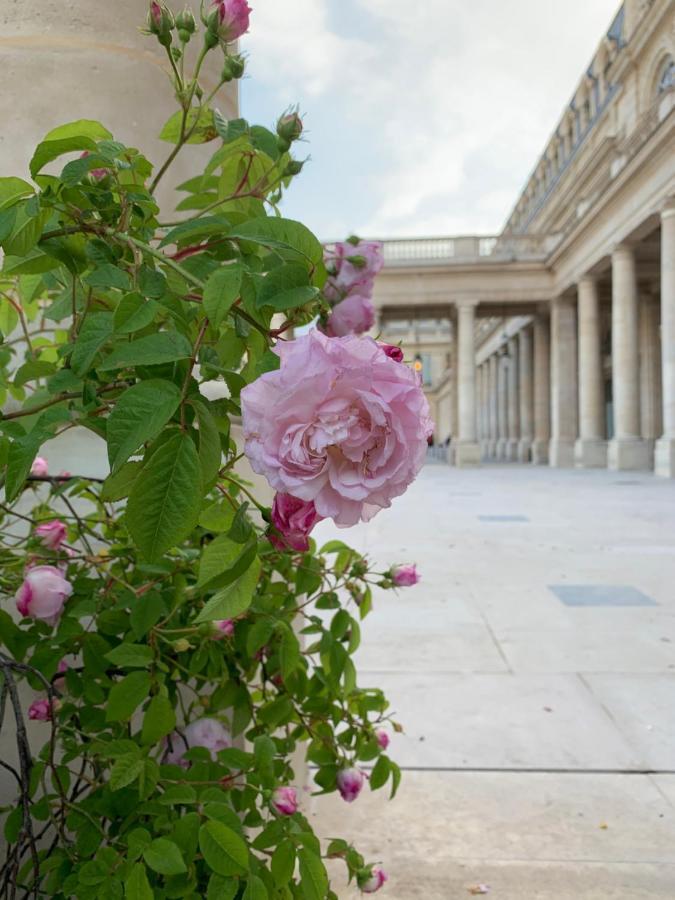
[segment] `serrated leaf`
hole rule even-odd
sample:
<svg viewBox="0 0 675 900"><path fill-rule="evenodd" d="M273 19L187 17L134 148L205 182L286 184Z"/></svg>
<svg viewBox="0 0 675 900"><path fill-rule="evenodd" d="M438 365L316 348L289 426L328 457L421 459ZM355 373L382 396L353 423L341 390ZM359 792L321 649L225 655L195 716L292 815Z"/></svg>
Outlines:
<svg viewBox="0 0 675 900"><path fill-rule="evenodd" d="M277 886L282 887L289 883L294 874L296 857L295 846L288 840L284 840L275 848L271 861L271 869L273 877Z"/></svg>
<svg viewBox="0 0 675 900"><path fill-rule="evenodd" d="M222 450L218 428L215 420L206 402L193 400L191 402L197 413L199 441L199 456L204 484L209 485L216 477L220 468L222 459Z"/></svg>
<svg viewBox="0 0 675 900"><path fill-rule="evenodd" d="M256 303L259 308L270 307L278 312L304 305L318 296L319 289L309 284L309 276L307 270L304 266L296 264L287 264L273 270L260 280Z"/></svg>
<svg viewBox="0 0 675 900"><path fill-rule="evenodd" d="M130 612L130 625L135 638L139 639L145 635L160 619L165 611L164 604L160 594L153 592L148 592L147 594L135 600Z"/></svg>
<svg viewBox="0 0 675 900"><path fill-rule="evenodd" d="M122 643L106 654L106 658L114 665L120 667L147 668L153 659L153 651L149 646L129 643Z"/></svg>
<svg viewBox="0 0 675 900"><path fill-rule="evenodd" d="M191 134L186 143L193 144L199 144L209 142L218 136L215 126L213 110L205 107L194 108L188 113L185 132ZM175 144L180 140L181 132L181 126L183 115L182 111L178 111L170 117L163 127L159 135L160 139Z"/></svg>
<svg viewBox="0 0 675 900"><path fill-rule="evenodd" d="M298 852L300 876L300 885L304 900L324 900L328 889L328 880L324 864L318 856L303 847Z"/></svg>
<svg viewBox="0 0 675 900"><path fill-rule="evenodd" d="M205 861L212 871L224 876L239 875L244 874L249 870L248 853L247 846L241 837L221 822L211 820L202 826L199 833L199 845Z"/></svg>
<svg viewBox="0 0 675 900"><path fill-rule="evenodd" d="M136 709L148 695L150 687L150 675L146 672L141 671L131 673L114 685L109 694L106 712L106 721L111 722L128 721Z"/></svg>
<svg viewBox="0 0 675 900"><path fill-rule="evenodd" d="M84 282L91 287L103 290L112 289L124 291L128 291L131 284L130 278L127 272L122 270L114 265L106 263L98 266L95 270L83 278Z"/></svg>
<svg viewBox="0 0 675 900"><path fill-rule="evenodd" d="M10 207L20 199L27 196L35 193L35 188L24 180L16 177L4 177L0 179L0 211Z"/></svg>
<svg viewBox="0 0 675 900"><path fill-rule="evenodd" d="M197 794L194 788L187 784L185 785L170 785L162 795L159 800L161 804L166 806L196 804L197 802Z"/></svg>
<svg viewBox="0 0 675 900"><path fill-rule="evenodd" d="M102 371L108 371L122 368L139 366L156 365L188 358L192 355L192 348L188 340L183 335L176 332L161 332L156 334L148 335L120 346L109 355L98 368Z"/></svg>
<svg viewBox="0 0 675 900"><path fill-rule="evenodd" d="M305 258L314 266L319 266L323 259L323 249L321 244L308 228L301 223L293 220L274 217L260 217L243 223L235 227L229 236L233 238L239 238L273 248L279 248L293 251Z"/></svg>
<svg viewBox="0 0 675 900"><path fill-rule="evenodd" d="M101 487L100 499L105 502L113 502L118 501L127 497L131 491L134 481L142 469L142 463L134 461L125 463L116 473L108 476Z"/></svg>
<svg viewBox="0 0 675 900"><path fill-rule="evenodd" d="M201 622L230 618L235 618L245 612L251 604L260 575L261 569L260 559L255 558L251 566L236 581L219 591L206 605L198 617L196 621Z"/></svg>
<svg viewBox="0 0 675 900"><path fill-rule="evenodd" d="M244 551L241 544L234 542L226 535L220 535L204 547L200 562L197 589L203 589L215 579L227 572L241 556Z"/></svg>
<svg viewBox="0 0 675 900"><path fill-rule="evenodd" d="M256 876L251 876L246 883L246 888L242 897L242 900L269 900L269 896L266 888L261 879Z"/></svg>
<svg viewBox="0 0 675 900"><path fill-rule="evenodd" d="M36 245L42 233L43 228L50 214L49 210L40 212L36 216L29 215L26 209L26 203L17 207L13 227L10 235L3 240L3 247L7 256L25 257Z"/></svg>
<svg viewBox="0 0 675 900"><path fill-rule="evenodd" d="M211 275L206 284L203 295L203 305L209 320L217 327L221 324L240 294L243 271L242 267L235 263L218 269Z"/></svg>
<svg viewBox="0 0 675 900"><path fill-rule="evenodd" d="M207 900L234 900L239 890L239 881L231 878L226 878L214 873L209 880L206 896Z"/></svg>
<svg viewBox="0 0 675 900"><path fill-rule="evenodd" d="M157 694L151 701L144 715L141 737L143 745L155 744L172 732L176 724L176 716L172 705L166 696Z"/></svg>
<svg viewBox="0 0 675 900"><path fill-rule="evenodd" d="M71 356L71 368L77 376L84 377L91 367L99 351L111 336L113 329L113 317L111 312L98 312L88 314L84 319Z"/></svg>
<svg viewBox="0 0 675 900"><path fill-rule="evenodd" d="M198 453L192 440L187 434L177 433L172 435L153 453L133 487L127 504L126 517L129 530L134 541L148 561L153 562L160 558L165 552L183 540L197 524L201 507L202 495L202 479Z"/></svg>
<svg viewBox="0 0 675 900"><path fill-rule="evenodd" d="M154 893L149 883L146 872L145 866L139 862L134 865L125 883L125 900L154 900Z"/></svg>
<svg viewBox="0 0 675 900"><path fill-rule="evenodd" d="M136 292L125 295L121 300L114 313L114 331L119 334L129 334L147 327L154 319L160 307L154 300L146 300L144 296Z"/></svg>
<svg viewBox="0 0 675 900"><path fill-rule="evenodd" d="M390 763L388 757L381 755L377 761L371 773L370 780L370 786L372 790L376 790L384 785L389 778L390 770Z"/></svg>
<svg viewBox="0 0 675 900"><path fill-rule="evenodd" d="M47 164L61 155L75 151L96 151L96 141L112 139L112 135L100 123L89 120L80 120L59 127L49 132L37 147L30 163L30 173L33 178Z"/></svg>
<svg viewBox="0 0 675 900"><path fill-rule="evenodd" d="M186 872L187 868L178 846L167 838L161 837L154 840L143 852L143 857L147 865L154 871L163 875L178 875Z"/></svg>
<svg viewBox="0 0 675 900"><path fill-rule="evenodd" d="M110 790L116 791L128 786L137 780L144 768L144 760L136 754L130 754L121 757L116 760L111 770L110 777Z"/></svg>
<svg viewBox="0 0 675 900"><path fill-rule="evenodd" d="M14 500L22 488L30 472L32 464L43 441L47 439L47 435L40 432L31 432L27 436L13 440L9 446L7 466L5 480L5 496L8 503Z"/></svg>
<svg viewBox="0 0 675 900"><path fill-rule="evenodd" d="M179 388L171 382L157 379L139 382L127 390L121 395L107 421L108 457L113 473L143 444L155 438L162 430L179 406L181 395Z"/></svg>

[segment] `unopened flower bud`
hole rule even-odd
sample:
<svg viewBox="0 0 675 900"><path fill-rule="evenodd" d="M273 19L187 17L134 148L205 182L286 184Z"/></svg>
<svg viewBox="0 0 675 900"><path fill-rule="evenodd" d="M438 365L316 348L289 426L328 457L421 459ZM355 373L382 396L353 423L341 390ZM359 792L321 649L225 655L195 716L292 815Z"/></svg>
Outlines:
<svg viewBox="0 0 675 900"><path fill-rule="evenodd" d="M188 651L191 647L190 641L185 638L181 638L173 642L173 648L177 653Z"/></svg>
<svg viewBox="0 0 675 900"><path fill-rule="evenodd" d="M303 122L297 112L292 112L284 115L278 120L276 129L278 136L289 143L299 139L303 130Z"/></svg>
<svg viewBox="0 0 675 900"><path fill-rule="evenodd" d="M40 699L33 702L30 706L28 712L29 719L35 721L51 721L54 715L61 707L61 701L57 699L51 701L48 699Z"/></svg>
<svg viewBox="0 0 675 900"><path fill-rule="evenodd" d="M421 580L414 564L407 564L396 567L391 570L391 577L394 584L398 587L403 587L414 586Z"/></svg>
<svg viewBox="0 0 675 900"><path fill-rule="evenodd" d="M383 750L387 749L390 743L390 739L389 735L387 731L383 729L377 729L375 732L375 736L378 744Z"/></svg>
<svg viewBox="0 0 675 900"><path fill-rule="evenodd" d="M157 36L159 43L168 48L172 42L172 31L175 25L173 17L168 8L157 0L151 0L147 21L147 27L149 32Z"/></svg>
<svg viewBox="0 0 675 900"><path fill-rule="evenodd" d="M196 23L195 18L191 10L187 6L182 12L178 13L175 20L176 26L178 29L187 33L188 37L194 33L196 29Z"/></svg>
<svg viewBox="0 0 675 900"><path fill-rule="evenodd" d="M305 163L305 161L290 159L284 171L284 176L291 177L297 176L301 173Z"/></svg>
<svg viewBox="0 0 675 900"><path fill-rule="evenodd" d="M279 815L286 816L290 816L297 812L298 806L297 791L292 787L279 787L274 791L271 802L272 807Z"/></svg>
<svg viewBox="0 0 675 900"><path fill-rule="evenodd" d="M365 778L364 774L358 769L352 767L343 769L337 774L337 786L343 800L350 803L357 799L363 787Z"/></svg>
<svg viewBox="0 0 675 900"><path fill-rule="evenodd" d="M380 867L374 867L366 871L359 875L357 879L360 890L364 893L376 893L388 880L388 876Z"/></svg>

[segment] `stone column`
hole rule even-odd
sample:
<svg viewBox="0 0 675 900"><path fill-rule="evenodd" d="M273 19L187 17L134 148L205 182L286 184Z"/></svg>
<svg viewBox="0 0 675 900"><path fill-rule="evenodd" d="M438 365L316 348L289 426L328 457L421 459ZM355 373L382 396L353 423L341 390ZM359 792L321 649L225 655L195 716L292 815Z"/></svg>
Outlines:
<svg viewBox="0 0 675 900"><path fill-rule="evenodd" d="M608 456L609 467L614 470L626 470L645 469L649 468L649 446L642 440L640 432L638 298L635 255L634 248L621 244L612 254L612 371L614 406L615 437L610 441Z"/></svg>
<svg viewBox="0 0 675 900"><path fill-rule="evenodd" d="M641 436L649 445L650 459L653 465L655 442L662 432L661 352L659 330L659 308L657 300L650 293L646 293L640 298L639 313L639 349L640 371L640 406Z"/></svg>
<svg viewBox="0 0 675 900"><path fill-rule="evenodd" d="M662 358L663 422L663 435L656 445L655 458L655 471L659 476L675 478L675 199L661 213L661 336Z"/></svg>
<svg viewBox="0 0 675 900"><path fill-rule="evenodd" d="M578 285L578 364L579 390L579 437L575 446L575 461L578 467L607 467L607 444L605 438L605 407L601 349L600 310L597 281L592 277L588 276L581 279Z"/></svg>
<svg viewBox="0 0 675 900"><path fill-rule="evenodd" d="M452 369L451 392L451 409L450 413L451 425L450 433L451 437L449 451L447 455L447 462L454 465L456 462L456 453L458 444L459 432L458 399L458 359L457 332L455 328L453 343Z"/></svg>
<svg viewBox="0 0 675 900"><path fill-rule="evenodd" d="M507 458L511 461L516 461L518 457L518 448L520 436L519 376L519 365L518 342L516 338L511 338L508 343L509 356L508 361L508 441Z"/></svg>
<svg viewBox="0 0 675 900"><path fill-rule="evenodd" d="M551 307L551 437L549 448L549 464L553 467L570 467L574 465L574 447L577 436L577 358L576 335L576 314L574 301L561 297L553 301Z"/></svg>
<svg viewBox="0 0 675 900"><path fill-rule="evenodd" d="M532 446L532 461L536 464L546 464L548 460L548 453L550 437L550 352L549 321L547 316L540 314L535 317L533 330L534 338L534 440Z"/></svg>
<svg viewBox="0 0 675 900"><path fill-rule="evenodd" d="M484 435L484 427L483 386L483 372L481 366L476 366L476 396L477 430L477 442L479 446L479 452L482 457Z"/></svg>
<svg viewBox="0 0 675 900"><path fill-rule="evenodd" d="M458 467L474 466L480 464L480 451L477 439L476 391L475 330L475 316L476 304L469 302L457 303L458 319L458 335L457 339L458 357L458 407L459 431L455 462Z"/></svg>
<svg viewBox="0 0 675 900"><path fill-rule="evenodd" d="M504 356L497 356L497 423L498 427L497 432L496 459L505 461L508 457L508 404L507 400L508 390L508 359Z"/></svg>
<svg viewBox="0 0 675 900"><path fill-rule="evenodd" d="M518 333L519 347L518 357L519 361L520 415L520 438L517 457L520 462L530 462L532 445L534 435L533 426L533 370L532 347L532 333L528 325Z"/></svg>
<svg viewBox="0 0 675 900"><path fill-rule="evenodd" d="M498 414L498 359L496 355L492 355L488 360L489 372L489 405L490 427L490 436L488 448L488 458L495 458L497 453L497 447L499 435Z"/></svg>

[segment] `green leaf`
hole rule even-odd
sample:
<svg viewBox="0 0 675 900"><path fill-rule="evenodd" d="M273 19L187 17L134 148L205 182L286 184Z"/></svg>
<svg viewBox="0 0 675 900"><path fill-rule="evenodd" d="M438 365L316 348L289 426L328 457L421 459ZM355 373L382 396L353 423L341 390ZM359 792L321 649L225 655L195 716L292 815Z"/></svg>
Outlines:
<svg viewBox="0 0 675 900"><path fill-rule="evenodd" d="M127 334L143 329L152 323L160 307L154 300L146 300L140 293L133 292L128 294L121 300L114 313L114 328L116 333Z"/></svg>
<svg viewBox="0 0 675 900"><path fill-rule="evenodd" d="M10 236L4 239L3 244L4 249L8 256L25 257L36 245L41 235L45 223L49 217L49 211L41 212L37 215L29 215L26 209L26 205L22 204L16 211L14 223Z"/></svg>
<svg viewBox="0 0 675 900"><path fill-rule="evenodd" d="M106 479L101 489L100 498L105 502L114 502L128 497L135 480L142 468L142 463L133 461L126 463L114 474L109 475Z"/></svg>
<svg viewBox="0 0 675 900"><path fill-rule="evenodd" d="M21 198L35 193L35 188L25 181L16 177L4 177L0 179L0 210L10 207Z"/></svg>
<svg viewBox="0 0 675 900"><path fill-rule="evenodd" d="M299 666L301 657L299 642L292 629L289 625L285 625L282 632L279 651L281 673L284 680L287 680Z"/></svg>
<svg viewBox="0 0 675 900"><path fill-rule="evenodd" d="M295 846L288 840L284 840L275 848L271 861L271 869L273 877L277 886L282 887L289 883L294 874L296 857Z"/></svg>
<svg viewBox="0 0 675 900"><path fill-rule="evenodd" d="M221 465L222 457L222 450L218 428L215 420L206 402L193 400L191 402L197 413L197 419L199 427L199 455L204 485L208 486L216 477Z"/></svg>
<svg viewBox="0 0 675 900"><path fill-rule="evenodd" d="M308 228L301 223L293 220L274 217L260 217L240 224L230 233L229 237L243 239L269 247L290 250L295 252L306 258L314 266L319 266L323 259L323 249L321 244Z"/></svg>
<svg viewBox="0 0 675 900"><path fill-rule="evenodd" d="M172 705L166 696L157 694L151 701L145 713L142 727L141 740L144 745L155 744L174 730L176 723L176 716Z"/></svg>
<svg viewBox="0 0 675 900"><path fill-rule="evenodd" d="M217 138L217 132L215 127L213 110L205 107L191 109L187 117L185 133L192 132L187 140L188 144L199 144L208 142ZM179 142L181 134L181 126L183 115L182 111L178 111L170 117L163 127L159 135L160 139L175 144Z"/></svg>
<svg viewBox="0 0 675 900"><path fill-rule="evenodd" d="M135 638L139 639L145 635L159 620L165 612L165 607L160 594L153 592L149 592L143 596L135 599L130 615L130 625Z"/></svg>
<svg viewBox="0 0 675 900"><path fill-rule="evenodd" d="M178 846L167 838L161 837L156 839L144 850L143 857L147 865L154 871L163 875L179 875L188 871Z"/></svg>
<svg viewBox="0 0 675 900"><path fill-rule="evenodd" d="M248 849L242 838L231 829L222 823L215 820L211 820L201 827L199 834L199 845L205 861L211 870L222 876L239 875L244 874L249 870Z"/></svg>
<svg viewBox="0 0 675 900"><path fill-rule="evenodd" d="M81 120L58 127L49 132L37 147L30 164L30 173L33 178L46 165L53 160L66 153L74 151L96 151L96 141L112 139L112 135L99 123L90 120Z"/></svg>
<svg viewBox="0 0 675 900"><path fill-rule="evenodd" d="M125 755L116 760L111 770L110 777L110 790L116 791L128 786L137 780L144 768L144 759L140 757L138 753Z"/></svg>
<svg viewBox="0 0 675 900"><path fill-rule="evenodd" d="M304 305L317 297L319 293L319 289L309 284L309 278L307 270L304 266L296 264L287 264L273 270L260 280L257 298L257 306L261 308L266 306L271 307L278 312Z"/></svg>
<svg viewBox="0 0 675 900"><path fill-rule="evenodd" d="M142 337L132 342L120 346L109 355L99 367L100 372L135 366L157 365L189 358L192 354L192 348L186 337L176 332L162 332Z"/></svg>
<svg viewBox="0 0 675 900"><path fill-rule="evenodd" d="M32 464L42 443L47 438L43 432L32 432L26 436L12 441L9 448L7 467L5 481L5 494L7 502L14 500L22 488L30 472Z"/></svg>
<svg viewBox="0 0 675 900"><path fill-rule="evenodd" d="M162 795L159 801L161 804L167 806L197 804L197 793L195 789L189 785L170 785Z"/></svg>
<svg viewBox="0 0 675 900"><path fill-rule="evenodd" d="M210 276L206 284L203 295L203 305L209 319L216 328L220 325L239 296L240 292L243 273L242 267L236 263L218 269Z"/></svg>
<svg viewBox="0 0 675 900"><path fill-rule="evenodd" d="M376 790L383 786L389 778L390 770L390 763L388 757L384 756L380 756L371 773L370 780L370 786L372 790Z"/></svg>
<svg viewBox="0 0 675 900"><path fill-rule="evenodd" d="M242 900L269 900L269 896L266 888L262 880L256 876L251 876L247 881L246 888L242 897Z"/></svg>
<svg viewBox="0 0 675 900"><path fill-rule="evenodd" d="M264 787L273 787L275 779L274 766L274 761L276 754L276 746L272 738L267 735L259 735L254 742L254 753L255 771Z"/></svg>
<svg viewBox="0 0 675 900"><path fill-rule="evenodd" d="M239 881L231 878L225 878L217 874L213 874L209 881L207 891L207 900L233 900L237 894L239 889Z"/></svg>
<svg viewBox="0 0 675 900"><path fill-rule="evenodd" d="M325 867L319 857L305 848L300 848L299 853L300 886L304 900L324 900L328 889L328 880Z"/></svg>
<svg viewBox="0 0 675 900"><path fill-rule="evenodd" d="M231 226L231 222L223 216L204 216L198 219L181 223L170 230L159 244L160 248L172 244L179 244L188 242L195 243L212 235L223 235Z"/></svg>
<svg viewBox="0 0 675 900"><path fill-rule="evenodd" d="M106 658L114 665L120 667L147 668L152 661L154 655L152 650L149 646L129 643L122 643L106 654Z"/></svg>
<svg viewBox="0 0 675 900"><path fill-rule="evenodd" d="M204 547L200 562L197 589L202 589L208 585L215 579L227 572L241 556L243 552L242 545L233 541L226 535L220 535Z"/></svg>
<svg viewBox="0 0 675 900"><path fill-rule="evenodd" d="M150 687L150 675L144 671L130 673L114 686L109 694L106 712L106 721L111 722L128 721L136 709L148 695Z"/></svg>
<svg viewBox="0 0 675 900"><path fill-rule="evenodd" d="M261 564L259 559L255 558L251 566L236 581L219 591L206 605L198 617L196 621L201 622L230 618L235 618L243 613L250 607L261 572Z"/></svg>
<svg viewBox="0 0 675 900"><path fill-rule="evenodd" d="M111 264L104 264L98 266L95 270L83 278L83 281L91 287L103 290L112 289L124 291L128 291L132 282L127 272L122 270L116 266Z"/></svg>
<svg viewBox="0 0 675 900"><path fill-rule="evenodd" d="M154 893L147 878L145 866L139 862L134 865L125 883L125 896L126 900L154 900Z"/></svg>
<svg viewBox="0 0 675 900"><path fill-rule="evenodd" d="M113 473L143 444L157 437L179 406L181 395L179 388L169 381L153 379L138 383L127 390L121 395L107 421L108 457Z"/></svg>
<svg viewBox="0 0 675 900"><path fill-rule="evenodd" d="M134 541L148 561L153 562L160 558L165 552L183 540L197 524L201 508L202 494L202 484L199 458L194 443L188 435L181 433L174 433L152 455L143 470L142 476L135 481L127 506L126 517L129 530Z"/></svg>
<svg viewBox="0 0 675 900"><path fill-rule="evenodd" d="M109 312L89 313L84 320L76 341L71 357L71 368L77 376L84 377L91 367L100 349L112 335L113 327L113 315Z"/></svg>

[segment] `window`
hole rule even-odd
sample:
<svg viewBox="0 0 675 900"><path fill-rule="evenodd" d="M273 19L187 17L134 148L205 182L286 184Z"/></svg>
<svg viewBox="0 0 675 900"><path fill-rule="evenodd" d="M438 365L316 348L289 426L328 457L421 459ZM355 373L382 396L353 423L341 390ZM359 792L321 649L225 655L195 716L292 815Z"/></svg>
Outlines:
<svg viewBox="0 0 675 900"><path fill-rule="evenodd" d="M657 94L659 95L675 87L675 63L672 58L668 58L662 68L660 76L657 85Z"/></svg>

